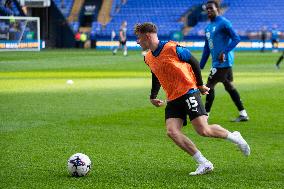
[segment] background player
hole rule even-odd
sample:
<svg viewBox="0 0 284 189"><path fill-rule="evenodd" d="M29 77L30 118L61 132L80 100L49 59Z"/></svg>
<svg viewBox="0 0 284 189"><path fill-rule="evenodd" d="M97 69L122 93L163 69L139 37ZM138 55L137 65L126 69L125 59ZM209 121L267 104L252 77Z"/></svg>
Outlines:
<svg viewBox="0 0 284 189"><path fill-rule="evenodd" d="M204 49L200 63L200 68L203 69L211 52L212 60L212 66L210 74L206 85L210 88L209 94L206 97L205 109L209 115L215 96L215 86L218 82L222 82L224 86L226 91L230 94L231 98L237 107L239 111L239 117L238 117L232 121L238 122L243 121L248 121L249 118L241 100L238 92L233 84L233 75L232 68L234 61L234 56L232 50L236 47L240 40L240 38L232 28L231 24L228 20L221 16L218 16L219 9L219 5L216 1L209 0L206 5L206 7L210 21L210 24L206 27L205 32L206 36Z"/></svg>
<svg viewBox="0 0 284 189"><path fill-rule="evenodd" d="M126 46L127 38L127 34L126 36L127 30L127 22L125 21L123 21L120 28L119 33L119 46L113 50L113 54L115 55L117 53L118 49L123 48L123 55L126 56L127 56L127 44Z"/></svg>
<svg viewBox="0 0 284 189"><path fill-rule="evenodd" d="M272 52L278 52L279 38L280 32L277 28L277 25L274 25L271 32L271 38L272 48Z"/></svg>

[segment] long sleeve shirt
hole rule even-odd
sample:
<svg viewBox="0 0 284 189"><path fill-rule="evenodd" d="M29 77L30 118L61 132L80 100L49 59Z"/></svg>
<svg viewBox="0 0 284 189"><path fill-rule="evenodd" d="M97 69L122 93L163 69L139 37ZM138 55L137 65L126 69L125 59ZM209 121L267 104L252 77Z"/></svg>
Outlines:
<svg viewBox="0 0 284 189"><path fill-rule="evenodd" d="M234 63L234 57L233 50L237 45L240 41L240 38L237 33L233 30L232 25L229 20L221 16L218 16L206 27L205 32L205 44L202 56L200 63L200 68L203 69L208 59L210 54L211 54L212 58L212 67L215 68L219 68L232 67ZM225 53L225 61L221 63L219 60L219 56L221 53Z"/></svg>

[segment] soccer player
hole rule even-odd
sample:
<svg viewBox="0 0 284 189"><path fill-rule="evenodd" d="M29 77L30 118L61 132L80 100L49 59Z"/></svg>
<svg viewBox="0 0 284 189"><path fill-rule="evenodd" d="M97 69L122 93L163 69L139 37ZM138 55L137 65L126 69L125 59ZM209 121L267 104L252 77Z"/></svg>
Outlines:
<svg viewBox="0 0 284 189"><path fill-rule="evenodd" d="M274 25L271 32L271 38L272 48L272 52L278 52L279 38L280 33L278 29L277 30L277 25Z"/></svg>
<svg viewBox="0 0 284 189"><path fill-rule="evenodd" d="M231 121L237 122L244 121L248 121L249 118L241 100L238 92L233 84L233 75L232 68L234 61L234 56L232 50L236 47L240 40L240 38L232 28L231 24L228 20L221 16L218 16L219 4L212 0L210 0L206 3L206 7L210 21L210 24L206 27L205 32L206 36L204 49L200 63L200 68L203 69L211 52L212 60L212 67L208 79L206 86L210 88L209 94L206 97L205 109L209 116L215 96L215 86L218 82L222 82L224 86L226 91L230 94L231 98L237 107L239 111L239 116L235 119Z"/></svg>
<svg viewBox="0 0 284 189"><path fill-rule="evenodd" d="M126 47L127 37L126 33L127 31L127 22L125 21L123 21L120 28L119 33L119 45L117 49L116 47L113 51L113 55L115 55L117 53L118 49L123 48L123 55L126 56L127 56L127 45Z"/></svg>
<svg viewBox="0 0 284 189"><path fill-rule="evenodd" d="M172 41L165 42L159 41L157 33L157 28L155 24L146 22L146 23L135 25L135 33L137 36L137 43L141 46L144 51L149 49L144 58L145 63L148 65L152 73L152 86L150 98L150 101L154 106L159 107L163 106L165 102L157 98L160 87L162 85L167 97L167 104L165 110L165 122L168 136L183 150L193 157L194 160L199 164L196 171L190 173L190 175L199 175L211 172L214 168L212 163L202 155L193 142L185 135L181 132L183 125L187 125L187 115L188 115L193 126L197 133L202 136L226 139L236 144L245 156L250 155L250 148L239 132L234 132L232 133L216 124L208 125L205 110L201 100L200 94L207 94L209 90L203 83L198 61L191 55L190 51L183 47Z"/></svg>
<svg viewBox="0 0 284 189"><path fill-rule="evenodd" d="M268 35L267 26L263 26L261 29L260 34L260 38L262 43L262 47L260 51L260 52L264 52L265 50L266 38L267 40Z"/></svg>
<svg viewBox="0 0 284 189"><path fill-rule="evenodd" d="M280 64L284 57L284 51L283 51L281 56L279 58L276 64L276 68L279 69L280 69Z"/></svg>

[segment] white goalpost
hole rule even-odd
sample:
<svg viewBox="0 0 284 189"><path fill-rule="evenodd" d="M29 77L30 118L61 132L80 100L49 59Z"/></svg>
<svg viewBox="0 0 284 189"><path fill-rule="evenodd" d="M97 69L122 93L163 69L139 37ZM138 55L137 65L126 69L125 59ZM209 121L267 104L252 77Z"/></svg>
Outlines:
<svg viewBox="0 0 284 189"><path fill-rule="evenodd" d="M40 51L41 47L40 32L40 19L37 17L24 17L4 16L0 16L0 51Z"/></svg>

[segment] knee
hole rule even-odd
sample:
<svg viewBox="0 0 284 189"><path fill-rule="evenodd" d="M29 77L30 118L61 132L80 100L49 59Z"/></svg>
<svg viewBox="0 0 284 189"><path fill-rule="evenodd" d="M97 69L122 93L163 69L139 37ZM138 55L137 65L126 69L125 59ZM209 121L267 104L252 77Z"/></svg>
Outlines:
<svg viewBox="0 0 284 189"><path fill-rule="evenodd" d="M196 132L201 136L206 137L210 137L211 136L210 132L211 133L209 128L203 127L201 128Z"/></svg>
<svg viewBox="0 0 284 189"><path fill-rule="evenodd" d="M167 136L173 139L176 138L177 138L177 137L180 133L181 132L177 129L173 128L167 128Z"/></svg>
<svg viewBox="0 0 284 189"><path fill-rule="evenodd" d="M224 84L225 90L228 92L235 90L235 89L232 83L227 83L229 84Z"/></svg>

